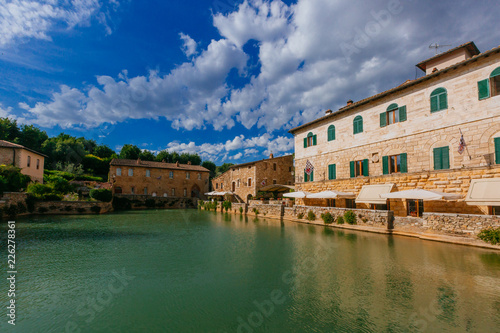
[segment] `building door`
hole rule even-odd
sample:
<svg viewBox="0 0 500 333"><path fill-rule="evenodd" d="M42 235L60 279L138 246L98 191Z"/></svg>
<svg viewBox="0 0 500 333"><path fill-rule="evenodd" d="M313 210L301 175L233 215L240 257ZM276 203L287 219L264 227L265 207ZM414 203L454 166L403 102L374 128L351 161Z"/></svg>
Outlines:
<svg viewBox="0 0 500 333"><path fill-rule="evenodd" d="M232 191L234 194L236 187L236 183L234 182L232 182Z"/></svg>
<svg viewBox="0 0 500 333"><path fill-rule="evenodd" d="M195 186L194 184L191 190L191 197L201 198L200 197L200 192L201 192L199 187L195 183Z"/></svg>

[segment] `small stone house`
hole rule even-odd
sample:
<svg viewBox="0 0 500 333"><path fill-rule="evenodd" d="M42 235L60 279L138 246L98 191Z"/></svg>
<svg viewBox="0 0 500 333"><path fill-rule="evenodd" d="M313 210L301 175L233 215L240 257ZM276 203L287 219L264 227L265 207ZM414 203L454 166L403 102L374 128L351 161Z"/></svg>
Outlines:
<svg viewBox="0 0 500 333"><path fill-rule="evenodd" d="M43 183L44 165L44 161L47 156L34 150L21 145L2 140L0 140L0 165L13 165L21 169L21 173L31 177L32 181Z"/></svg>

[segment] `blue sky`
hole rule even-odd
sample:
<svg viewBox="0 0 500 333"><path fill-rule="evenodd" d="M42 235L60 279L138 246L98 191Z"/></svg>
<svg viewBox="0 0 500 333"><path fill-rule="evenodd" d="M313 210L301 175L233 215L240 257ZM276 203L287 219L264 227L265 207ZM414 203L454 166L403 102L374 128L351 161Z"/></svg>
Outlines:
<svg viewBox="0 0 500 333"><path fill-rule="evenodd" d="M59 0L23 1L5 0L0 3L0 117L15 117L19 123L36 124L52 135L64 132L93 139L118 150L126 142L155 151L165 149L198 154L219 164L225 162L240 163L263 158L271 152L279 156L293 152L293 137L287 133L289 129L322 116L327 109L337 110L350 99L356 101L393 87L420 74L413 65L435 54L427 47L432 43L457 45L473 40L482 52L500 45L500 32L497 28L500 8L494 0L463 1L359 0L236 1L224 0L207 1L195 0L171 1L149 0Z"/></svg>

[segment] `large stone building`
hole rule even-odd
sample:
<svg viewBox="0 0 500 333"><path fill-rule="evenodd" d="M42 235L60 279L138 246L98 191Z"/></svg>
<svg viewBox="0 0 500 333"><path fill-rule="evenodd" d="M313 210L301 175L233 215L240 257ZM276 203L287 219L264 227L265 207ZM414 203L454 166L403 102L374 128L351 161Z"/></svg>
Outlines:
<svg viewBox="0 0 500 333"><path fill-rule="evenodd" d="M212 189L219 192L228 191L233 192L242 201L247 201L251 197L255 197L260 189L268 185L276 184L283 185L294 185L294 177L293 156L289 155L276 158L271 154L269 159L260 160L231 166L229 170L212 180Z"/></svg>
<svg viewBox="0 0 500 333"><path fill-rule="evenodd" d="M32 181L43 183L44 163L45 155L28 148L21 145L2 140L0 140L0 164L9 165L13 165L21 169L21 173L30 176Z"/></svg>
<svg viewBox="0 0 500 333"><path fill-rule="evenodd" d="M170 163L137 160L121 159L113 159L110 163L109 179L113 186L113 192L116 194L127 194L144 195L168 197L192 197L205 198L204 193L208 192L209 184L209 170L201 166L188 164Z"/></svg>
<svg viewBox="0 0 500 333"><path fill-rule="evenodd" d="M346 106L335 112L329 110L325 116L290 130L295 138L296 187L301 190L316 192L329 189L359 194L364 185L388 184L395 191L420 188L459 194L463 197L467 194L471 180L500 177L500 47L481 53L472 41L420 63L416 66L425 72L425 76L415 80L410 80L397 87L354 103L350 100ZM496 214L500 213L500 189L494 197L481 201L481 193L477 193L476 205L468 205L464 200L449 202L437 201L421 202L417 200L390 200L387 204L398 216L420 215L423 205L426 211L455 213ZM386 202L363 200L358 199L357 208L386 208ZM333 203L340 207L351 207L357 205L353 200L345 199ZM315 167L310 176L304 172L307 160ZM466 146L459 152L462 133ZM319 201L310 204L327 204Z"/></svg>

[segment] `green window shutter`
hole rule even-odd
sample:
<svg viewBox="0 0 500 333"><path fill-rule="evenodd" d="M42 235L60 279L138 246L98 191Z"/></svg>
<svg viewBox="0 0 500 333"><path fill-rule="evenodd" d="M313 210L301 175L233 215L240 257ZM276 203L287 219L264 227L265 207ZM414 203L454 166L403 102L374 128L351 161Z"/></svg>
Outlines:
<svg viewBox="0 0 500 333"><path fill-rule="evenodd" d="M350 177L353 178L355 177L355 163L354 161L350 161Z"/></svg>
<svg viewBox="0 0 500 333"><path fill-rule="evenodd" d="M336 179L336 165L334 164L332 164L328 166L328 176L329 180L332 180Z"/></svg>
<svg viewBox="0 0 500 333"><path fill-rule="evenodd" d="M332 178L332 165L329 165L328 168L328 179L331 180Z"/></svg>
<svg viewBox="0 0 500 333"><path fill-rule="evenodd" d="M385 175L389 174L389 156L383 156L382 158L383 170L383 174Z"/></svg>
<svg viewBox="0 0 500 333"><path fill-rule="evenodd" d="M313 144L314 146L317 145L317 135L313 135Z"/></svg>
<svg viewBox="0 0 500 333"><path fill-rule="evenodd" d="M447 97L447 93L444 93L439 95L439 110L444 110L448 108Z"/></svg>
<svg viewBox="0 0 500 333"><path fill-rule="evenodd" d="M387 124L387 118L386 114L388 113L384 112L380 114L380 127L385 127Z"/></svg>
<svg viewBox="0 0 500 333"><path fill-rule="evenodd" d="M307 138L308 137L304 138L304 148L307 148Z"/></svg>
<svg viewBox="0 0 500 333"><path fill-rule="evenodd" d="M358 127L359 133L362 133L364 131L363 126L363 120L360 116L360 119L358 123Z"/></svg>
<svg viewBox="0 0 500 333"><path fill-rule="evenodd" d="M369 176L369 161L368 159L364 159L363 162L363 176Z"/></svg>
<svg viewBox="0 0 500 333"><path fill-rule="evenodd" d="M434 170L440 170L442 165L441 156L441 148L434 148L433 152L434 162Z"/></svg>
<svg viewBox="0 0 500 333"><path fill-rule="evenodd" d="M442 168L444 169L448 169L450 168L449 153L449 147L443 147L441 152L442 160Z"/></svg>
<svg viewBox="0 0 500 333"><path fill-rule="evenodd" d="M500 137L494 139L495 155L495 162L496 164L500 164Z"/></svg>
<svg viewBox="0 0 500 333"><path fill-rule="evenodd" d="M335 126L331 125L330 127L329 125L328 132L328 141L332 141L335 140Z"/></svg>
<svg viewBox="0 0 500 333"><path fill-rule="evenodd" d="M430 100L431 104L431 112L435 112L439 110L439 105L438 96L432 96Z"/></svg>
<svg viewBox="0 0 500 333"><path fill-rule="evenodd" d="M482 100L490 97L489 84L489 79L486 79L478 82L478 86L479 100Z"/></svg>
<svg viewBox="0 0 500 333"><path fill-rule="evenodd" d="M353 134L357 134L358 132L357 127L357 123L355 120L353 123Z"/></svg>
<svg viewBox="0 0 500 333"><path fill-rule="evenodd" d="M304 170L304 182L307 182L308 180L308 176L306 172Z"/></svg>
<svg viewBox="0 0 500 333"><path fill-rule="evenodd" d="M314 171L312 171L310 175L310 180L311 182L314 181Z"/></svg>
<svg viewBox="0 0 500 333"><path fill-rule="evenodd" d="M500 67L496 68L491 74L490 77L492 77L499 76L500 74Z"/></svg>
<svg viewBox="0 0 500 333"><path fill-rule="evenodd" d="M399 122L402 122L407 120L407 115L406 106L403 106L399 108Z"/></svg>
<svg viewBox="0 0 500 333"><path fill-rule="evenodd" d="M333 164L332 173L333 178L331 179L336 179L336 164ZM499 154L500 156L500 151ZM500 143L500 140L499 141Z"/></svg>
<svg viewBox="0 0 500 333"><path fill-rule="evenodd" d="M406 153L402 153L401 155L400 153L400 172L402 173L406 173L408 172L407 161L407 155Z"/></svg>

